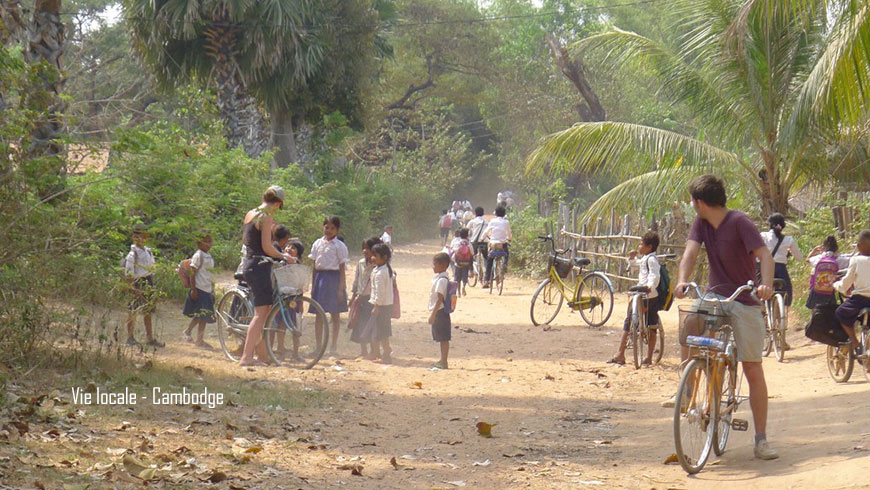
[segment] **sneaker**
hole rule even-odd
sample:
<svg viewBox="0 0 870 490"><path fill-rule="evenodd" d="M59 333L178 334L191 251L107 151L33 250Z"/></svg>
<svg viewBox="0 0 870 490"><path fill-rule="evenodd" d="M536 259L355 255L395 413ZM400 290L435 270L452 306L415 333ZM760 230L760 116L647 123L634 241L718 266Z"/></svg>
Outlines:
<svg viewBox="0 0 870 490"><path fill-rule="evenodd" d="M186 333L185 332L182 336L182 340L187 343L192 343L195 341L194 340L190 334Z"/></svg>
<svg viewBox="0 0 870 490"><path fill-rule="evenodd" d="M778 452L770 446L766 440L762 440L755 444L754 450L754 454L755 458L765 460L770 460L777 459L779 456Z"/></svg>
<svg viewBox="0 0 870 490"><path fill-rule="evenodd" d="M151 340L147 342L147 345L151 347L160 348L165 347L165 344L156 340L157 339L151 339Z"/></svg>

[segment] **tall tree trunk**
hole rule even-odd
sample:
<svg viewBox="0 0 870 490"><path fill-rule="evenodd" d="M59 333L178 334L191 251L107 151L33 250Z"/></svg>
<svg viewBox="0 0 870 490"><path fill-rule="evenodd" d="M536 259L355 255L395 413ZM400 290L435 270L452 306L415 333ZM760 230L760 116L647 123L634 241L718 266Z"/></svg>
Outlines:
<svg viewBox="0 0 870 490"><path fill-rule="evenodd" d="M284 168L293 163L298 162L298 155L296 142L292 119L292 115L285 111L276 111L271 114L272 140L272 146L277 148L272 164L273 168Z"/></svg>
<svg viewBox="0 0 870 490"><path fill-rule="evenodd" d="M583 99L583 102L579 103L576 108L582 121L587 122L597 122L606 120L606 113L597 96L586 78L585 66L580 59L571 59L565 48L555 36L550 33L547 38L556 63L562 72L573 84Z"/></svg>
<svg viewBox="0 0 870 490"><path fill-rule="evenodd" d="M18 40L20 35L26 28L26 22L24 18L19 0L0 0L0 45L4 45Z"/></svg>
<svg viewBox="0 0 870 490"><path fill-rule="evenodd" d="M60 96L65 81L61 61L64 50L64 26L59 17L61 4L61 0L37 0L34 7L33 17L28 29L25 56L27 62L35 67L41 84L41 90L26 95L26 103L29 109L39 113L40 117L35 123L30 135L30 142L25 155L30 161L31 177L36 179L36 186L41 197L45 198L56 192L63 185L62 178L65 173L65 162L64 147L61 141L64 131L63 120L66 104Z"/></svg>
<svg viewBox="0 0 870 490"><path fill-rule="evenodd" d="M228 147L233 148L241 146L249 156L256 157L268 148L268 135L265 118L259 110L256 101L248 92L246 83L236 58L236 44L239 34L232 24L225 10L215 16L215 22L205 33L208 43L206 49L215 61L217 89L217 103L220 117L223 123Z"/></svg>

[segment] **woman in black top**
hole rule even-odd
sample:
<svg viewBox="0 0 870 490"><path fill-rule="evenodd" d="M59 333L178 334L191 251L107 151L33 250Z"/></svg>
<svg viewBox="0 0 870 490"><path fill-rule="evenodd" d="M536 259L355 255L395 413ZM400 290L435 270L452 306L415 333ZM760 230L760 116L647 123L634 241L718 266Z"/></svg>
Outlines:
<svg viewBox="0 0 870 490"><path fill-rule="evenodd" d="M278 186L270 186L264 194L262 204L245 215L243 229L243 241L246 247L246 254L243 271L244 277L252 292L254 305L254 315L248 328L244 349L240 362L241 366L264 365L267 355L263 341L263 332L265 321L269 313L273 299L271 272L272 263L261 260L266 256L278 260L294 261L293 257L276 249L272 241L272 231L274 224L273 215L282 208L285 196L283 189ZM259 360L254 360L255 349Z"/></svg>

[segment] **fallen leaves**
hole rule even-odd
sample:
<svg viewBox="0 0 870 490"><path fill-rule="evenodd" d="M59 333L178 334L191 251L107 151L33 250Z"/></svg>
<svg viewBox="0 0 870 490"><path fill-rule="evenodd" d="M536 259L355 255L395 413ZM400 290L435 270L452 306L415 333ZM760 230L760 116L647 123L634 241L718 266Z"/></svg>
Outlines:
<svg viewBox="0 0 870 490"><path fill-rule="evenodd" d="M663 463L664 464L676 464L679 462L677 453L673 453L667 457Z"/></svg>
<svg viewBox="0 0 870 490"><path fill-rule="evenodd" d="M423 386L421 381L415 381L410 384L410 388L415 389L422 389Z"/></svg>
<svg viewBox="0 0 870 490"><path fill-rule="evenodd" d="M486 422L480 422L476 423L477 430L480 435L484 437L491 438L492 436L492 429L496 424L490 424Z"/></svg>

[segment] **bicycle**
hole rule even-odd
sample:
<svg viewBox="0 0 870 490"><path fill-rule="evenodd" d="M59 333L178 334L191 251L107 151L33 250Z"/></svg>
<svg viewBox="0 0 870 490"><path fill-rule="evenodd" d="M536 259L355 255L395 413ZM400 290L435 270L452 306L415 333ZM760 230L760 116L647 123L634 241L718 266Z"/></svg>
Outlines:
<svg viewBox="0 0 870 490"><path fill-rule="evenodd" d="M633 361L636 369L641 368L641 352L646 353L649 351L650 339L652 331L648 325L646 309L643 305L648 294L646 286L633 286L629 288L628 294L631 296L630 331L630 346L633 351ZM664 346L664 332L662 328L655 329L657 334L656 337L657 348L653 353L652 364L658 364L663 356Z"/></svg>
<svg viewBox="0 0 870 490"><path fill-rule="evenodd" d="M490 242L489 249L489 258L493 260L491 275L489 283L489 291L491 295L495 287L498 291L498 295L501 295L503 290L507 256L507 252L503 249L501 242Z"/></svg>
<svg viewBox="0 0 870 490"><path fill-rule="evenodd" d="M766 358L773 349L776 357L779 362L784 361L785 347L786 343L785 338L787 323L786 311L783 290L785 283L783 279L774 279L773 286L775 291L774 296L767 300L762 300L762 313L764 317L766 330L763 348L763 353Z"/></svg>
<svg viewBox="0 0 870 490"><path fill-rule="evenodd" d="M292 287L274 285L273 305L266 319L263 335L266 346L266 350L274 364L280 365L284 360L274 344L289 332L296 352L301 347L310 349L310 353L304 358L293 358L289 360L293 367L301 369L310 369L321 359L327 347L329 334L328 328L323 328L319 337L315 330L315 322L320 321L321 325L327 325L325 312L317 302L303 294L301 289ZM217 308L219 342L226 357L231 361L238 362L242 354L249 325L254 313L253 298L250 290L243 282L229 288L220 301ZM276 260L263 257L263 261L279 264ZM236 274L236 279L242 281L241 274Z"/></svg>
<svg viewBox="0 0 870 490"><path fill-rule="evenodd" d="M853 372L856 359L862 367L866 379L870 382L870 357L868 357L868 351L870 351L870 308L863 308L859 314L859 319L854 326L856 335L864 349L864 354L856 358L853 353L850 342L845 342L837 346L827 346L826 359L829 372L834 381L840 383L848 382Z"/></svg>
<svg viewBox="0 0 870 490"><path fill-rule="evenodd" d="M721 306L731 303L744 291L751 291L754 297L755 284L751 281L739 288L727 299L705 299L696 283L690 283L689 287L694 288L702 302L697 305L680 307L680 343L695 350L689 358L683 371L675 398L674 433L677 458L683 469L689 474L695 474L702 470L712 449L717 456L723 454L731 430L748 431L748 421L734 418L735 413L748 396L742 395L743 371L738 365L736 347L729 318Z"/></svg>
<svg viewBox="0 0 870 490"><path fill-rule="evenodd" d="M614 304L612 283L604 273L599 271L590 271L584 275L582 268L592 263L589 259L577 257L572 260L561 256L568 254L571 250L557 250L552 235L538 236L541 241L549 242L551 246L548 268L548 277L538 286L531 299L530 314L531 320L534 326L546 325L552 322L559 312L566 297L570 298L568 304L572 311L578 311L586 323L593 327L600 327L609 320ZM576 266L579 270L569 285L564 281L572 272Z"/></svg>

